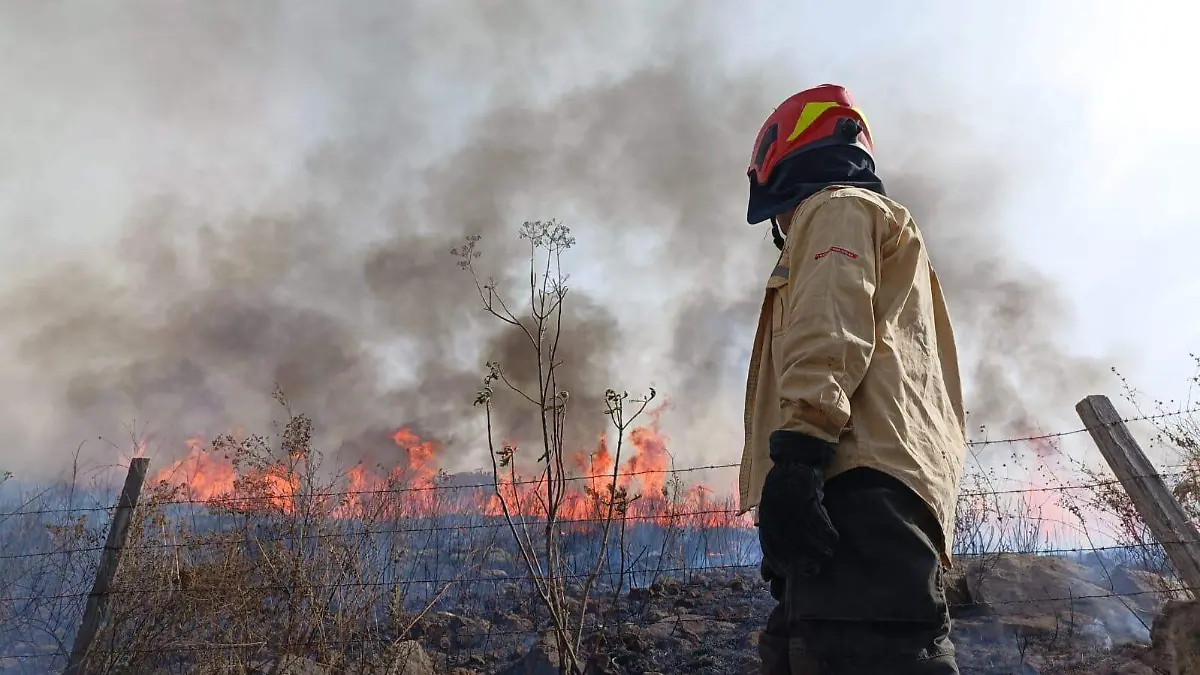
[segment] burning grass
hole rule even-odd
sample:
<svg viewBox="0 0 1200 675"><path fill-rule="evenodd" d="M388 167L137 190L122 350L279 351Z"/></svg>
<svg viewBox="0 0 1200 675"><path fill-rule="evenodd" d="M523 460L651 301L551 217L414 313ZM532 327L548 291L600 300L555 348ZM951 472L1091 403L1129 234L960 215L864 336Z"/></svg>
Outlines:
<svg viewBox="0 0 1200 675"><path fill-rule="evenodd" d="M292 513L300 496L321 501L331 508L331 518L354 521L388 518L423 518L453 516L503 517L501 498L516 506L515 515L544 519L545 507L537 497L545 488L546 478L500 477L498 492L487 474L448 475L438 466L439 443L422 439L406 426L394 432L390 438L405 459L401 465L385 470L374 470L359 464L329 482L331 490L318 495L307 494L301 484L308 455L303 453L278 458L265 451L264 439L257 437L239 440L232 436L218 437L208 449L197 439L189 439L187 456L158 471L148 483L176 489L175 503L203 505L209 512L259 514L266 512ZM572 470L558 515L561 523L578 528L605 518L604 484L616 472L618 488L632 495L625 519L657 525L720 528L748 528L753 526L749 516L738 516L732 498L702 483L687 484L675 474L666 442L656 419L648 425L632 429L629 440L632 452L617 472L607 436L601 436L594 451L576 451L571 458Z"/></svg>

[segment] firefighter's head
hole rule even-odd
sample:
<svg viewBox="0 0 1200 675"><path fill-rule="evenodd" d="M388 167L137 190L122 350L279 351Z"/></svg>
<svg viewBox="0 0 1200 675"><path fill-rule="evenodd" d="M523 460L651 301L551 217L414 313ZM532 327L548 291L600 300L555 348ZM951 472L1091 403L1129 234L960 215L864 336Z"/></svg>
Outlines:
<svg viewBox="0 0 1200 675"><path fill-rule="evenodd" d="M823 184L837 183L840 176L853 181L855 172L864 169L874 172L872 137L866 119L843 86L825 84L796 93L782 103L766 120L756 138L748 170L750 189L747 216L749 224L757 224L793 208Z"/></svg>

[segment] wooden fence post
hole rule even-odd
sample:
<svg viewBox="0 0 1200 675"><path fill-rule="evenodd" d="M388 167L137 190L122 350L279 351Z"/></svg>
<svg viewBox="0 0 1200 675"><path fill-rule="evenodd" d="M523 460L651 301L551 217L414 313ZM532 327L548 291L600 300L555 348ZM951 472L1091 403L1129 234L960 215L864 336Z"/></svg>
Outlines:
<svg viewBox="0 0 1200 675"><path fill-rule="evenodd" d="M93 587L88 597L82 619L64 675L85 675L88 671L86 660L93 641L102 623L107 606L109 589L117 571L123 547L127 538L128 530L146 476L149 458L133 458L106 538Z"/></svg>
<svg viewBox="0 0 1200 675"><path fill-rule="evenodd" d="M1091 395L1077 403L1076 411L1120 483L1130 497L1137 511L1161 545L1185 585L1192 590L1194 596L1200 596L1200 535L1127 428L1122 419L1109 399L1101 395Z"/></svg>

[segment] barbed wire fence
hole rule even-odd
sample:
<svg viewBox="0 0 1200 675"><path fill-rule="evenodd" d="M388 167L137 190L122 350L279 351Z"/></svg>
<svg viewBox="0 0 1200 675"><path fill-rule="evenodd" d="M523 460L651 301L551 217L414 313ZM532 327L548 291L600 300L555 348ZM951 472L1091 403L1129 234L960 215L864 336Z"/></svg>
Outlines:
<svg viewBox="0 0 1200 675"><path fill-rule="evenodd" d="M525 639L547 629L506 539L506 523L481 505L496 482L408 485L359 490L309 490L288 496L290 507L280 507L276 496L259 492L200 499L156 485L139 506L116 583L105 591L112 608L100 639L90 652L108 671L188 662L201 653L227 664L294 653L314 658L360 658L415 638L432 641L454 660L508 637ZM70 645L101 553L111 506L58 507L33 501L0 513L0 637L0 660L41 672L59 671L71 653ZM1101 598L1176 597L1195 589L1172 578L1163 545L1200 543L1193 540L1159 541L1119 532L1127 540L1096 544L1102 533L1088 530L1122 482L1106 479L989 490L994 481L981 478L960 491L955 556L961 568L977 572L1009 554L1054 555L1157 566L1162 582L1158 587L1059 597L993 601L989 604L1072 602ZM594 614L588 631L662 621L632 601L682 578L708 575L740 581L757 593L758 543L750 522L730 501L676 493L649 496L620 517L621 537L615 553L605 555L604 590L616 592L609 611ZM564 544L582 560L595 559L595 526L603 522L594 511L556 521L569 535ZM425 619L444 611L508 616L507 621L462 619L453 634L432 632ZM657 474L673 477L738 468L737 463L619 472L624 481ZM1050 441L1091 431L1086 427L1052 433L972 441L971 448ZM1198 471L1187 463L1162 467L1155 475L1173 483ZM1053 540L1064 531L1074 531L1087 542L1064 547ZM1035 495L1054 497L1051 516L1029 501ZM1151 421L1195 411L1123 418L1122 423ZM511 490L540 484L537 480L516 480L498 487ZM571 582L583 581L590 573L579 568L565 572ZM613 474L570 477L570 481L609 480ZM537 520L533 509L519 517Z"/></svg>

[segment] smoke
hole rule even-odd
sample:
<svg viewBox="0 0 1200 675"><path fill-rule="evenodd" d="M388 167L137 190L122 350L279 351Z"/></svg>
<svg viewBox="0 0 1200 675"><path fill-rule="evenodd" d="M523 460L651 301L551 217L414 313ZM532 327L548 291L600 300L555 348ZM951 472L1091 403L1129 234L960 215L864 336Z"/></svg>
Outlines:
<svg viewBox="0 0 1200 675"><path fill-rule="evenodd" d="M658 388L672 403L662 421L680 464L735 461L740 450L745 368L765 276L775 253L765 232L744 226L744 160L764 114L793 90L829 79L819 68L789 72L759 62L737 65L715 48L725 16L695 3L663 3L650 13L639 3L500 3L358 2L335 9L314 3L266 2L244 5L132 3L90 15L40 3L12 3L3 9L1 84L17 104L0 112L0 172L5 179L0 222L16 243L0 286L0 356L8 392L0 420L6 467L28 472L49 467L86 438L85 455L97 461L114 460L125 424L150 434L152 450L178 456L183 436L264 430L280 413L270 394L278 385L295 409L314 416L327 443L386 462L386 433L405 423L445 444L448 468L479 467L486 457L475 399L487 358L519 372L530 363L525 337L483 313L475 285L448 252L468 235L481 235L479 268L517 299L528 272L528 251L515 235L522 220L564 219L579 241L564 261L573 279L562 350L576 418L571 442L591 442L603 428L603 390ZM891 157L880 157L885 182L924 227L971 357L964 365L976 418L1020 427L1094 379L1098 369L1059 350L1064 303L1053 287L996 252L1003 228L999 194L1015 167L1011 157L980 152L948 155L938 134L903 116L925 102L875 98L873 119ZM524 436L529 413L504 413L505 431ZM860 77L867 92L889 72Z"/></svg>
<svg viewBox="0 0 1200 675"><path fill-rule="evenodd" d="M958 339L970 421L968 433L975 438L992 438L1048 432L1079 423L1072 413L1074 403L1101 388L1110 370L1101 360L1073 354L1061 341L1072 320L1070 302L1043 273L1016 259L1005 240L1005 226L1014 213L1005 206L1017 199L1017 179L1031 173L1028 147L996 149L954 120L925 116L905 119L906 130L923 138L949 140L907 149L883 175L891 196L905 204L922 226L934 264L949 300ZM1006 456L1012 448L998 450Z"/></svg>

